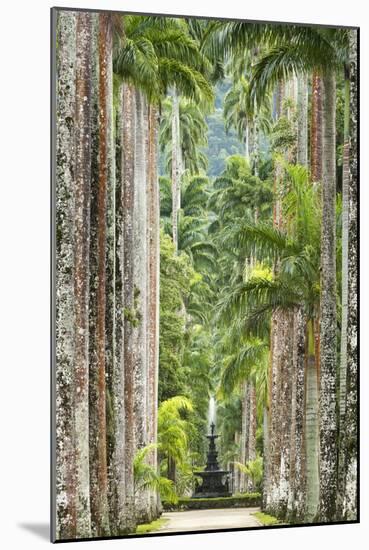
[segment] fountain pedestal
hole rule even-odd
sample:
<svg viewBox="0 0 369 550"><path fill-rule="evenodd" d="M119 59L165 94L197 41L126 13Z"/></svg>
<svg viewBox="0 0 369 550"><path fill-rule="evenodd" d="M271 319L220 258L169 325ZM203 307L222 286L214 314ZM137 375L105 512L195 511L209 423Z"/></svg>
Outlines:
<svg viewBox="0 0 369 550"><path fill-rule="evenodd" d="M215 424L211 423L211 434L207 436L209 443L209 449L207 457L207 463L204 471L195 473L195 475L202 478L202 484L197 487L195 492L191 498L207 498L226 497L231 496L228 485L228 471L219 469L219 466L217 460L217 453L215 441L219 436L214 434L215 428Z"/></svg>

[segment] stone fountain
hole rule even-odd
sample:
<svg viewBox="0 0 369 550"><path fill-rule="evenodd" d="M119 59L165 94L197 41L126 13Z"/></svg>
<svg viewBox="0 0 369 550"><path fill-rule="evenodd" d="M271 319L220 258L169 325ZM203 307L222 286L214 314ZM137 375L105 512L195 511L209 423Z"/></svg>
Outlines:
<svg viewBox="0 0 369 550"><path fill-rule="evenodd" d="M205 498L228 497L232 494L229 492L228 477L229 472L219 468L217 457L218 453L217 453L215 441L219 436L215 434L215 425L212 421L210 425L211 433L206 437L209 441L209 448L207 456L207 463L204 471L196 472L195 475L202 478L202 484L197 487L194 494L193 493L192 498Z"/></svg>

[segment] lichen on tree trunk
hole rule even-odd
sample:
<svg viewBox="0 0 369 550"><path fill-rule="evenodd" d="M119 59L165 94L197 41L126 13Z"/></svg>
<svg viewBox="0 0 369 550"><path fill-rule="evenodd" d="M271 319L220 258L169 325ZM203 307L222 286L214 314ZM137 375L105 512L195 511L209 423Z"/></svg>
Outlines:
<svg viewBox="0 0 369 550"><path fill-rule="evenodd" d="M323 149L322 213L321 252L321 301L320 324L320 397L319 407L320 411L320 517L321 521L331 521L335 519L336 509L337 485L337 405L336 401L337 389L337 359L336 338L337 324L336 301L336 162L335 158L336 150L336 131L335 122L336 100L336 84L334 70L328 70L323 77L323 110L324 114Z"/></svg>
<svg viewBox="0 0 369 550"><path fill-rule="evenodd" d="M76 63L75 150L75 197L74 240L75 276L74 281L75 331L75 442L76 464L75 480L76 488L76 536L80 538L91 536L89 468L89 344L88 302L89 298L89 235L90 213L91 157L91 125L90 121L91 99L91 71L92 67L91 50L92 35L91 20L91 14L87 12L79 12L77 16L76 47Z"/></svg>
<svg viewBox="0 0 369 550"><path fill-rule="evenodd" d="M62 12L58 14L57 27L58 47L57 58L57 71L56 150L56 407L56 536L61 539L74 538L76 531L75 469L74 414L74 332L75 328L74 309L74 256L73 233L74 205L74 142L75 76L76 14Z"/></svg>

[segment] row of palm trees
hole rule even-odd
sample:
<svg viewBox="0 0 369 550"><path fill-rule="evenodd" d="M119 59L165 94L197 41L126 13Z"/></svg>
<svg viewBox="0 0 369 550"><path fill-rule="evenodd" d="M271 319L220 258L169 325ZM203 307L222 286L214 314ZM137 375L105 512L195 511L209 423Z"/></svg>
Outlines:
<svg viewBox="0 0 369 550"><path fill-rule="evenodd" d="M134 532L136 524L158 517L160 506L157 492L151 489L161 481L154 474L158 467L157 458L159 325L159 222L158 141L160 114L168 105L193 100L210 103L214 93L206 77L211 68L185 21L172 18L125 16L119 14L64 11L58 9L56 20L57 41L56 56L57 98L56 121L56 270L57 274L56 329L56 535L61 539L114 535ZM150 469L153 484L135 483L135 473L142 472L143 460ZM178 128L172 135L172 167L180 158ZM186 160L196 153L189 132L186 142ZM196 109L187 103L187 112L196 115ZM173 110L173 125L177 116Z"/></svg>
<svg viewBox="0 0 369 550"><path fill-rule="evenodd" d="M274 226L257 223L229 224L230 232L224 237L243 258L273 261L273 277L252 277L229 289L221 306L229 324L236 315L244 329L259 333L265 313L271 314L271 325L267 332L270 347L269 388L267 424L264 429L264 508L279 517L295 521L330 521L356 518L356 478L352 475L356 464L355 425L353 421L357 410L353 385L348 392L346 385L348 379L356 379L356 366L350 365L346 354L348 331L356 332L356 320L351 316L352 328L347 325L346 273L342 280L342 312L340 366L338 370L337 337L337 271L336 146L336 72L344 69L345 87L345 114L342 205L343 224L337 228L342 234L342 269L347 269L347 243L356 248L356 233L347 233L347 218L357 211L355 202L347 203L348 163L356 164L356 149L347 147L350 131L356 133L356 125L348 126L348 112L356 113L355 66L356 55L355 32L346 31L271 27L259 38L260 29L229 22L221 31L221 47L228 49L231 55L241 55L240 48L259 41L263 48L251 71L249 89L245 99L239 94L240 103L229 94L228 120L239 129L246 127L247 106L259 105L276 86L275 98L278 138L275 142L274 181ZM312 75L310 142L312 151L308 155L306 75ZM258 362L254 355L247 359L247 353L238 364L238 377L250 377L247 367ZM306 167L310 156L310 178L305 168L294 168L286 163L297 162ZM348 401L353 409L349 424L346 417ZM225 368L229 375L234 365L232 360ZM348 437L351 444L349 458L347 454ZM209 45L215 49L218 45L213 39ZM289 131L295 127L296 139ZM340 402L336 397L340 385ZM297 116L292 115L296 104Z"/></svg>
<svg viewBox="0 0 369 550"><path fill-rule="evenodd" d="M177 396L158 405L159 347L159 326L160 215L163 230L161 240L167 258L193 272L192 291L179 300L175 316L194 329L193 348L180 355L182 361L196 365L204 339L213 343L223 398L232 400L237 384L241 384L241 421L234 431L240 431L237 490L252 489L245 466L251 459L260 470L260 423L264 423L264 508L281 517L304 521L354 518L356 501L356 147L356 49L355 32L227 22L216 23L182 19L57 10L56 86L56 136L56 533L59 540L133 533L137 523L157 518L160 512L159 487L169 494L174 486L160 478L159 463L171 483L176 481L175 470L188 448L177 443L186 430L185 414L203 408L203 396L196 394L201 407ZM205 176L206 115L214 97L212 83L223 76L223 65L235 75L235 85L225 100L226 125L235 127L245 144L245 159L230 158L224 175L213 186ZM335 110L336 72L345 67L345 142L343 158L342 250L347 276L342 278L341 367L337 378L336 181ZM273 185L262 174L261 152L263 137L271 131L275 155ZM169 176L159 180L158 167L160 150ZM308 131L308 79L312 77L310 135ZM338 381L340 385L340 415L335 414ZM215 316L209 313L210 303L216 303ZM206 379L210 354L204 361Z"/></svg>

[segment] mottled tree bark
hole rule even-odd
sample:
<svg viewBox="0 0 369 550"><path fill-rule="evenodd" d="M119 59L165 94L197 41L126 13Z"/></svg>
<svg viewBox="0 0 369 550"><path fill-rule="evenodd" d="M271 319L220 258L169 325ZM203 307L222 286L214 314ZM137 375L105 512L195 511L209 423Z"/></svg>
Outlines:
<svg viewBox="0 0 369 550"><path fill-rule="evenodd" d="M289 490L290 454L291 405L291 383L292 369L293 347L293 311L283 311L278 313L279 317L278 322L281 333L280 346L277 352L280 356L279 361L279 374L280 392L278 406L279 419L278 434L280 442L280 456L279 489L278 501L276 509L276 514L280 517L285 517L287 509Z"/></svg>
<svg viewBox="0 0 369 550"><path fill-rule="evenodd" d="M279 362L278 351L280 336L280 332L278 328L279 317L277 312L273 312L271 322L271 355L269 392L270 414L268 441L269 445L268 469L269 475L267 485L264 489L266 493L265 498L265 510L273 512L278 502L279 492L280 456L280 440L278 432L279 424L279 414L278 407L280 391L279 382Z"/></svg>
<svg viewBox="0 0 369 550"><path fill-rule="evenodd" d="M345 439L346 459L346 467L345 494L343 516L349 520L357 519L358 508L357 481L357 458L358 448L357 425L358 387L357 358L357 318L358 314L357 303L357 288L358 246L357 223L358 171L358 152L357 148L358 128L358 78L357 37L358 31L354 30L350 32L350 95L351 99L350 118L350 135L349 139L350 155L350 165L348 195L349 210L348 221L348 308L347 331L347 370L346 393Z"/></svg>
<svg viewBox="0 0 369 550"><path fill-rule="evenodd" d="M248 454L249 437L250 403L250 386L249 382L245 381L242 385L241 419L241 435L240 442L241 446L240 451L240 463L245 465L249 459ZM240 492L245 492L247 487L247 481L245 472L240 471L239 478L239 488Z"/></svg>
<svg viewBox="0 0 369 550"><path fill-rule="evenodd" d="M337 329L336 306L336 221L335 217L336 207L336 133L335 122L336 100L336 90L335 75L332 69L325 73L323 80L324 112L323 151L322 217L321 254L321 302L320 325L321 329L320 348L320 495L320 520L325 521L331 521L335 518L337 489L337 423L336 416L337 366L336 333Z"/></svg>
<svg viewBox="0 0 369 550"><path fill-rule="evenodd" d="M307 167L308 164L308 94L307 75L298 75L297 116L297 163Z"/></svg>
<svg viewBox="0 0 369 550"><path fill-rule="evenodd" d="M123 237L122 241L123 251L123 285L122 295L124 318L123 357L124 373L124 403L125 419L124 442L124 478L125 488L124 519L119 526L120 534L133 531L136 525L133 465L135 450L134 392L135 354L133 339L134 327L134 246L133 230L134 218L134 184L135 162L135 130L136 122L135 91L131 84L123 84L124 94L122 121L123 130L122 147L122 199L123 203L122 218Z"/></svg>
<svg viewBox="0 0 369 550"><path fill-rule="evenodd" d="M122 166L122 150L123 130L122 126L123 102L123 85L121 84L118 91L119 104L116 114L116 140L115 145L116 161L115 184L115 237L114 241L115 251L114 279L115 283L114 308L115 315L114 324L111 329L115 331L115 342L112 366L108 368L107 390L108 455L109 506L111 535L118 535L125 530L125 417L124 390L123 320L123 229L122 225L123 207L122 182L123 175Z"/></svg>
<svg viewBox="0 0 369 550"><path fill-rule="evenodd" d="M91 102L91 70L92 66L91 53L92 34L91 29L91 14L87 12L79 12L77 16L76 50L77 54L76 69L75 146L75 213L74 236L75 281L74 288L75 323L76 330L75 337L75 386L74 390L75 410L76 493L76 538L89 537L91 532L89 478L89 356L89 333L88 312L89 290L89 226L90 222L91 138L90 118Z"/></svg>
<svg viewBox="0 0 369 550"><path fill-rule="evenodd" d="M277 309L272 313L271 326L271 362L270 385L270 416L268 442L269 448L268 466L269 478L267 485L267 493L265 499L266 510L279 517L284 517L287 509L289 491L290 467L290 449L291 399L291 385L293 346L293 313ZM284 226L282 203L285 192L283 177L283 168L279 162L275 161L274 188L275 196L273 210L273 223L276 228L283 230ZM284 83L279 83L277 93L277 107L276 114L277 118L281 116L285 87ZM279 267L277 262L274 268L277 273Z"/></svg>
<svg viewBox="0 0 369 550"><path fill-rule="evenodd" d="M306 467L306 508L305 521L312 522L317 519L319 504L319 402L319 395L318 378L319 374L317 368L315 349L314 328L311 320L307 324L306 345L306 390L305 423Z"/></svg>
<svg viewBox="0 0 369 550"><path fill-rule="evenodd" d="M297 307L294 312L293 345L293 354L291 408L290 472L289 491L287 514L287 519L292 522L303 521L305 512L306 488L305 453L305 427L304 423L305 417L305 339L306 317L302 307Z"/></svg>
<svg viewBox="0 0 369 550"><path fill-rule="evenodd" d="M99 70L99 85L98 89L99 111L98 127L99 135L97 210L97 280L96 297L97 301L96 314L96 373L90 373L96 384L94 395L94 402L90 401L90 409L95 409L95 422L90 423L92 448L95 448L94 460L89 464L94 473L90 489L91 495L91 518L93 531L98 537L109 535L107 459L106 406L106 311L107 283L106 271L108 264L106 260L107 246L107 195L110 174L108 165L111 161L112 147L110 136L112 130L110 111L112 100L111 88L112 38L111 18L110 14L99 13L98 42Z"/></svg>
<svg viewBox="0 0 369 550"><path fill-rule="evenodd" d="M98 398L98 370L97 347L97 298L98 276L98 246L97 242L98 220L99 161L99 57L98 52L99 30L99 14L91 14L92 24L92 40L91 44L92 54L91 95L91 177L90 200L90 229L89 266L89 395L89 452L90 474L91 522L91 536L97 536L97 529L94 510L96 506L96 499L98 483L98 448L97 444L98 434L98 409L96 405Z"/></svg>
<svg viewBox="0 0 369 550"><path fill-rule="evenodd" d="M322 128L323 124L322 111L322 80L318 73L314 71L312 79L312 95L311 118L311 136L310 161L312 182L322 181L322 156L323 132Z"/></svg>
<svg viewBox="0 0 369 550"><path fill-rule="evenodd" d="M262 492L262 509L266 511L269 492L270 466L270 451L269 438L270 430L269 426L270 424L269 403L264 407L263 416L263 469Z"/></svg>
<svg viewBox="0 0 369 550"><path fill-rule="evenodd" d="M256 456L256 438L257 416L257 412L256 391L254 383L250 383L249 400L249 417L248 438L247 461L251 461L255 460ZM249 478L246 485L246 490L251 492L256 490L251 479Z"/></svg>
<svg viewBox="0 0 369 550"><path fill-rule="evenodd" d="M172 100L172 237L176 252L178 249L178 190L180 186L180 161L179 157L180 153L179 151L180 147L179 138L180 140L179 117L179 98L176 90L174 90Z"/></svg>
<svg viewBox="0 0 369 550"><path fill-rule="evenodd" d="M74 256L73 235L74 213L74 134L75 128L74 111L75 107L76 13L59 11L57 25L58 50L57 55L57 81L56 95L57 99L56 118L56 327L56 499L56 538L61 539L76 538L75 463L74 418L74 344L75 340L74 297Z"/></svg>
<svg viewBox="0 0 369 550"><path fill-rule="evenodd" d="M136 126L134 207L133 236L134 257L133 268L133 274L135 301L135 311L136 323L133 334L134 358L134 376L135 380L134 391L135 451L139 450L148 444L147 431L148 426L147 409L147 267L147 216L146 193L146 159L145 140L147 132L144 110L148 107L141 91L136 90ZM136 493L136 509L137 519L143 523L148 521L148 492L146 490Z"/></svg>
<svg viewBox="0 0 369 550"><path fill-rule="evenodd" d="M159 232L160 216L158 175L158 129L159 117L157 107L151 104L149 108L149 140L148 163L148 253L149 267L148 286L149 290L148 295L148 387L150 408L148 413L149 421L149 443L157 443L157 437L158 380L159 360L159 294L160 250ZM158 517L158 497L155 493L151 493L151 513L153 517ZM159 467L156 448L151 454L151 464L156 471Z"/></svg>
<svg viewBox="0 0 369 550"><path fill-rule="evenodd" d="M347 340L348 306L348 229L349 207L349 195L350 159L349 131L350 111L350 82L349 67L345 66L345 73L344 123L344 135L342 169L342 253L341 276L341 325L340 360L339 383L339 446L338 471L337 517L342 518L344 497L345 493L345 475L346 453L344 439L345 435L346 397L347 390L346 386L347 378Z"/></svg>

